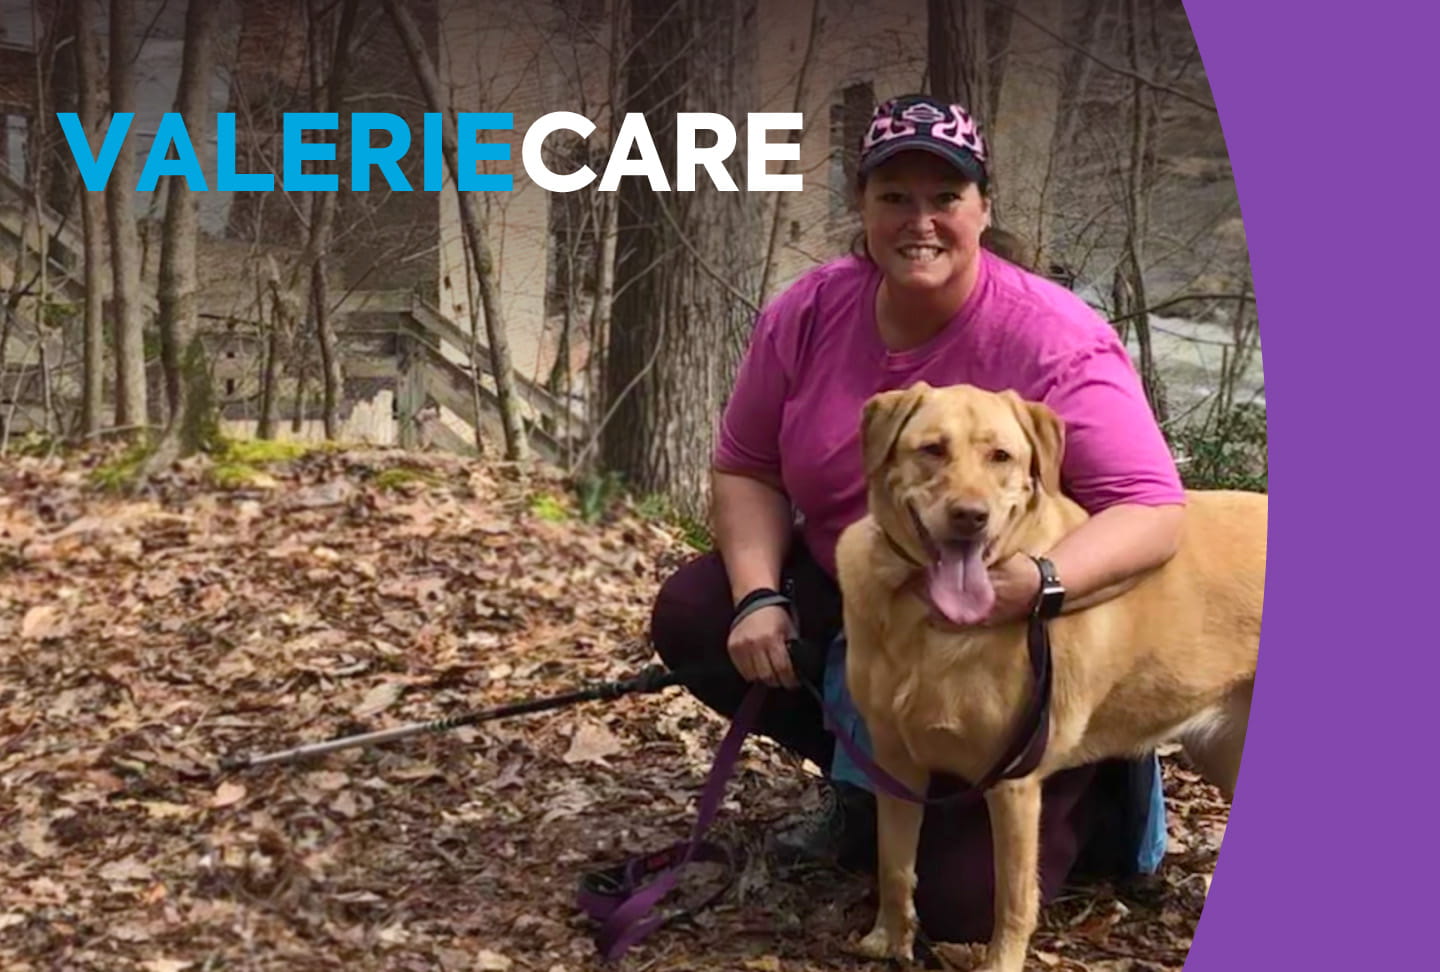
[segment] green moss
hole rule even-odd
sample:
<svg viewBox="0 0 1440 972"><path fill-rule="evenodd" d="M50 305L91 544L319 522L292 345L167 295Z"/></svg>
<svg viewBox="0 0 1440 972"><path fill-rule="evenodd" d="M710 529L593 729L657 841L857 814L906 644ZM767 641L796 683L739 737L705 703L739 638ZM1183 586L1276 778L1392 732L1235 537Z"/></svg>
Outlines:
<svg viewBox="0 0 1440 972"><path fill-rule="evenodd" d="M384 490L400 490L413 483L419 483L430 487L441 484L441 479L431 471L407 466L397 466L380 471L373 479L374 487Z"/></svg>
<svg viewBox="0 0 1440 972"><path fill-rule="evenodd" d="M312 451L312 446L306 443L286 440L242 440L224 439L214 454L216 461L249 464L261 464L293 461Z"/></svg>
<svg viewBox="0 0 1440 972"><path fill-rule="evenodd" d="M276 440L239 440L219 438L217 444L208 451L215 463L208 474L212 483L219 489L239 489L265 484L262 477L269 475L265 470L271 465L291 462L306 455L313 448L307 443Z"/></svg>
<svg viewBox="0 0 1440 972"><path fill-rule="evenodd" d="M565 522L571 519L572 515L564 501L555 495L547 493L542 493L532 497L530 508L531 513L537 517L548 522L557 523Z"/></svg>
<svg viewBox="0 0 1440 972"><path fill-rule="evenodd" d="M266 475L262 470L250 464L237 462L223 462L215 465L209 472L210 481L219 489L239 489L257 484L259 477Z"/></svg>
<svg viewBox="0 0 1440 972"><path fill-rule="evenodd" d="M92 485L103 490L115 492L123 492L129 490L136 483L140 469L151 450L149 441L143 439L131 445L115 457L92 470L89 476Z"/></svg>

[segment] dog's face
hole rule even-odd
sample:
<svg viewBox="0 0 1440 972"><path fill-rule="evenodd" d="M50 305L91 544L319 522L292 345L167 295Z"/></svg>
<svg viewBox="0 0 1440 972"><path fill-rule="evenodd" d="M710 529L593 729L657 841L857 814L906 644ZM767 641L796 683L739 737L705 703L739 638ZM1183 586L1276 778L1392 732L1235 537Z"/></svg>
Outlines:
<svg viewBox="0 0 1440 972"><path fill-rule="evenodd" d="M991 595L983 567L1012 553L1015 530L1033 504L1038 489L1058 493L1063 424L1047 406L1025 402L1012 392L990 393L967 385L936 389L921 382L906 390L877 394L865 405L862 430L871 512L888 534L930 571L932 598L956 623L972 623L988 611ZM944 609L947 602L955 606L956 615Z"/></svg>

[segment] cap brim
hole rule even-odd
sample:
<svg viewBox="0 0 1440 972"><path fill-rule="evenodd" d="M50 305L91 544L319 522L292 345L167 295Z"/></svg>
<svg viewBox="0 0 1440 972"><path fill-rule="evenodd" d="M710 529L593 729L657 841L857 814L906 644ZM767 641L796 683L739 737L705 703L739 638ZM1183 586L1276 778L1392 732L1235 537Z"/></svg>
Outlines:
<svg viewBox="0 0 1440 972"><path fill-rule="evenodd" d="M963 149L924 135L917 134L886 142L863 157L859 165L860 174L867 175L880 165L907 151L923 151L941 158L956 168L969 180L977 183L986 181L987 177L984 167L971 153Z"/></svg>

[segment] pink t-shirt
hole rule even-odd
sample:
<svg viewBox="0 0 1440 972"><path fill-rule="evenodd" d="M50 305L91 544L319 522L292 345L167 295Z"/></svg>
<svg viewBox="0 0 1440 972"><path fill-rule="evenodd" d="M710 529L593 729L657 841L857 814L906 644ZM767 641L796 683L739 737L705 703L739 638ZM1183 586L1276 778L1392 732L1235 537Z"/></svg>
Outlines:
<svg viewBox="0 0 1440 972"><path fill-rule="evenodd" d="M878 392L902 388L922 380L936 386L965 383L992 390L1015 389L1024 399L1047 403L1067 426L1062 479L1064 491L1092 513L1119 503L1160 505L1185 502L1176 467L1151 413L1133 365L1111 326L1071 292L984 251L975 289L950 324L922 346L900 352L889 351L879 338L874 311L880 272L872 262L851 256L822 265L804 275L761 312L720 425L714 463L721 471L777 475L804 519L803 536L815 559L833 576L835 544L844 528L865 514L866 499L859 425L863 402Z"/></svg>

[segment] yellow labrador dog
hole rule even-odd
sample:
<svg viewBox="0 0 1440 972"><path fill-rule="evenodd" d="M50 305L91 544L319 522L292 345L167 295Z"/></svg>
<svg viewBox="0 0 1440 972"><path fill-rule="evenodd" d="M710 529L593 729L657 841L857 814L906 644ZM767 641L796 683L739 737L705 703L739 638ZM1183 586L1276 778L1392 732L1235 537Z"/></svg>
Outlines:
<svg viewBox="0 0 1440 972"><path fill-rule="evenodd" d="M865 405L862 432L870 514L844 531L836 551L848 642L847 682L873 740L878 764L921 794L933 769L977 781L1001 758L1033 686L1024 621L995 627L970 626L994 601L985 567L1020 551L1040 556L1086 519L1086 513L1059 491L1064 426L1048 407L966 386L936 389L923 384L877 395ZM1050 621L1054 668L1048 747L1032 774L998 783L984 794L992 825L996 878L995 922L983 969L1020 972L1039 909L1038 854L1042 780L1060 770L1108 757L1140 755L1164 740L1178 739L1204 775L1231 795L1237 777L1257 661L1266 553L1267 501L1263 494L1190 492L1179 552L1118 597ZM911 960L916 923L913 894L922 806L878 795L879 911L873 930L858 945L863 955Z"/></svg>

